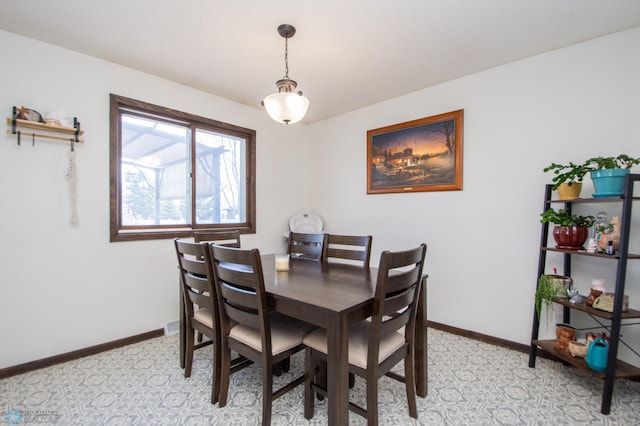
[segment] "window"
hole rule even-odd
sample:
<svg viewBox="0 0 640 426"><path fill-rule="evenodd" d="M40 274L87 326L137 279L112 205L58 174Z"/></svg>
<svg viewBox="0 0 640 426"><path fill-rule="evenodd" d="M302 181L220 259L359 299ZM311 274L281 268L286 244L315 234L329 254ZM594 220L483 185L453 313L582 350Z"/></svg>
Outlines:
<svg viewBox="0 0 640 426"><path fill-rule="evenodd" d="M255 131L111 94L110 99L110 221L111 241L169 238L191 236L194 230L220 230L239 229L244 233L255 233Z"/></svg>

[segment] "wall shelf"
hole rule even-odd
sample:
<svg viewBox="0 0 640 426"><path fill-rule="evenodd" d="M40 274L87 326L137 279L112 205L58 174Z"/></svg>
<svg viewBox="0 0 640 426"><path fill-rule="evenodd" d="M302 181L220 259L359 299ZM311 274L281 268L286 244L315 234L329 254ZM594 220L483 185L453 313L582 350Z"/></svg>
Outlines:
<svg viewBox="0 0 640 426"><path fill-rule="evenodd" d="M84 143L84 140L79 138L85 133L80 128L80 124L76 118L74 118L74 127L69 127L49 124L17 118L17 109L14 105L13 110L13 116L7 119L7 125L11 127L7 130L7 134L13 134L17 135L17 141L20 146L21 137L28 137L35 141L35 137L75 143ZM46 133L26 132L18 129L31 129ZM70 135L66 137L60 135Z"/></svg>

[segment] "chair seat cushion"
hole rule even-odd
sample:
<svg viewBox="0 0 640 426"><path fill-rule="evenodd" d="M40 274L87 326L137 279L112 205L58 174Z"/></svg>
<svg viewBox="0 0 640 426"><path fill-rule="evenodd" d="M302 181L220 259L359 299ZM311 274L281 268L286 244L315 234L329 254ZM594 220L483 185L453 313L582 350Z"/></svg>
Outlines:
<svg viewBox="0 0 640 426"><path fill-rule="evenodd" d="M367 368L368 339L369 335L369 328L371 324L369 321L363 321L349 328L348 347L348 356L349 364L365 369ZM398 332L394 332L381 339L380 343L378 363L381 362L404 344L405 340L404 336ZM303 341L304 345L322 353L327 354L327 334L325 329L317 329L305 337Z"/></svg>
<svg viewBox="0 0 640 426"><path fill-rule="evenodd" d="M309 324L281 315L276 315L270 316L271 335L272 355L276 355L282 352L293 348L301 344L304 337L315 328ZM245 326L241 324L237 324L231 328L229 335L230 337L247 345L259 351L262 351L262 343L260 330Z"/></svg>
<svg viewBox="0 0 640 426"><path fill-rule="evenodd" d="M210 310L205 308L203 308L194 312L194 314L193 318L199 322L209 327L209 328L213 328L213 319L212 314Z"/></svg>

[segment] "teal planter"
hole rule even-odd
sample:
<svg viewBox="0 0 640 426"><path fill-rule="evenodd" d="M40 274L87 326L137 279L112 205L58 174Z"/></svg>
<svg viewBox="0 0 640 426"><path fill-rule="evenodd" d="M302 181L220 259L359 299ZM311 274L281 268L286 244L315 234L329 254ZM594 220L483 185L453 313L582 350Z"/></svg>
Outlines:
<svg viewBox="0 0 640 426"><path fill-rule="evenodd" d="M593 197L601 197L622 196L624 187L625 176L629 174L630 169L604 169L591 171L590 174L595 190Z"/></svg>

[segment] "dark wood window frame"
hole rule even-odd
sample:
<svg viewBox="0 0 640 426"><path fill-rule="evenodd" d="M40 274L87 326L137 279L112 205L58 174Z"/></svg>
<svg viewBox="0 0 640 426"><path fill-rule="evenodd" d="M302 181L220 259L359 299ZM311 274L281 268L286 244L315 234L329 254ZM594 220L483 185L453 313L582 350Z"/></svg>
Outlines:
<svg viewBox="0 0 640 426"><path fill-rule="evenodd" d="M110 94L110 242L158 239L168 239L176 237L191 237L195 231L214 230L226 230L239 229L241 233L256 233L256 131L226 123L116 95ZM121 111L137 112L162 118L183 122L209 130L242 138L246 140L246 218L244 223L212 224L205 225L189 224L174 226L159 225L157 226L123 227L122 221L121 152L120 124Z"/></svg>

